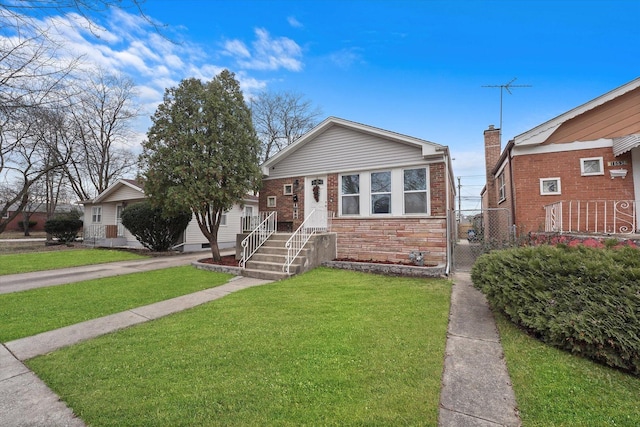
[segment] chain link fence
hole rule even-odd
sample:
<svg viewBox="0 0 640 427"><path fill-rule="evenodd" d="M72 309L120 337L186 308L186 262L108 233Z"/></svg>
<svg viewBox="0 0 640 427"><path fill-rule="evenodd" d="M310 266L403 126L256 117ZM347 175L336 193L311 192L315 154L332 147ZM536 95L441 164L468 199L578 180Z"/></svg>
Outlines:
<svg viewBox="0 0 640 427"><path fill-rule="evenodd" d="M511 224L511 218L510 209L497 209L469 210L455 210L449 219L452 232L450 236L451 260L452 271L470 271L478 256L495 249L500 249L516 245L515 229Z"/></svg>

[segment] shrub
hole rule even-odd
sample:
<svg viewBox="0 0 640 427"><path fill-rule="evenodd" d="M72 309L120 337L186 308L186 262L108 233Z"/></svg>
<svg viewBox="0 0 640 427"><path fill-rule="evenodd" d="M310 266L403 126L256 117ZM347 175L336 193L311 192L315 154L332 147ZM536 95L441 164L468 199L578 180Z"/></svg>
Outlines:
<svg viewBox="0 0 640 427"><path fill-rule="evenodd" d="M54 217L54 218L47 220L44 227L46 233L50 234L60 242L66 244L74 241L78 232L83 227L83 220L60 217Z"/></svg>
<svg viewBox="0 0 640 427"><path fill-rule="evenodd" d="M483 291L492 305L503 312L515 323L527 329L547 343L608 365L640 375L640 250L629 247L613 249L601 249L583 246L574 247L564 246L555 247L544 245L536 247L525 247L493 252L480 256L472 268L471 275L474 286Z"/></svg>
<svg viewBox="0 0 640 427"><path fill-rule="evenodd" d="M190 211L184 211L177 215L173 216L164 216L161 208L155 208L151 206L150 202L144 201L130 206L124 209L122 213L122 223L138 240L143 246L151 250L160 252L167 251L174 246L189 223L192 216Z"/></svg>

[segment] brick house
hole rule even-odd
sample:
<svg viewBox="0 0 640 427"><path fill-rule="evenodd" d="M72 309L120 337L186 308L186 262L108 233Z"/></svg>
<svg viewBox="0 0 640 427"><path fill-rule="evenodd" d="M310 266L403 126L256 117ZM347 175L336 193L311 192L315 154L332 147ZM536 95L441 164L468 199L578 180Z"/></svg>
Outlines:
<svg viewBox="0 0 640 427"><path fill-rule="evenodd" d="M636 201L640 199L640 77L513 138L501 152L500 130L490 126L484 133L485 159L487 182L481 194L484 208L507 208L511 213L511 221L520 235L532 232L549 232L601 234L622 234L635 233L639 227L640 212Z"/></svg>
<svg viewBox="0 0 640 427"><path fill-rule="evenodd" d="M412 137L330 116L310 131L263 164L263 184L259 198L260 212L277 211L278 231L295 231L312 211L328 212L318 221L327 221L330 231L336 233L338 258L399 262L408 262L410 251L425 251L425 262L442 264L447 262L447 216L453 205L455 189L448 147Z"/></svg>

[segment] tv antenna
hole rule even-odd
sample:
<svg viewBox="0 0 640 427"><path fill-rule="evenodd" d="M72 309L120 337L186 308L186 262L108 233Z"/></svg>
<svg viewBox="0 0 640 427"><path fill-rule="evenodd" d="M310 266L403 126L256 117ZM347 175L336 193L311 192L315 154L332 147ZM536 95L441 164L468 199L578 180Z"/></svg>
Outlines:
<svg viewBox="0 0 640 427"><path fill-rule="evenodd" d="M502 133L502 124L503 118L502 120L503 114L502 115L503 108L503 90L505 90L512 95L511 88L518 87L533 87L530 85L516 85L512 84L518 79L514 78L506 84L500 85L484 85L481 87L492 88L500 88L500 124L499 122L500 136Z"/></svg>

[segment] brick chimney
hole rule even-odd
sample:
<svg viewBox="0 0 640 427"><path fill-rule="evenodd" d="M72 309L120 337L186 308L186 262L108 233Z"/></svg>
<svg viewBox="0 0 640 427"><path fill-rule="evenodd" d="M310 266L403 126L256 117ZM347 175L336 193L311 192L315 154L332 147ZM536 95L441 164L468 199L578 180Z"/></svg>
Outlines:
<svg viewBox="0 0 640 427"><path fill-rule="evenodd" d="M494 125L489 125L488 129L484 131L485 158L486 178L486 185L488 208L497 208L497 199L494 176L491 172L496 166L501 154L500 129L495 129Z"/></svg>

